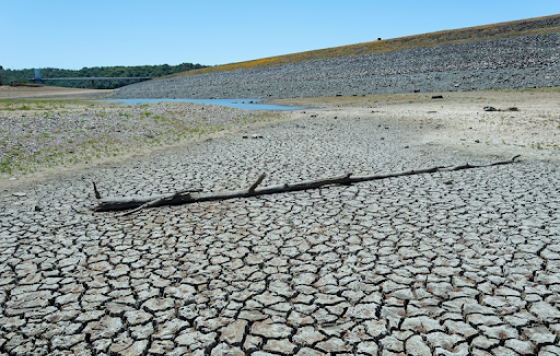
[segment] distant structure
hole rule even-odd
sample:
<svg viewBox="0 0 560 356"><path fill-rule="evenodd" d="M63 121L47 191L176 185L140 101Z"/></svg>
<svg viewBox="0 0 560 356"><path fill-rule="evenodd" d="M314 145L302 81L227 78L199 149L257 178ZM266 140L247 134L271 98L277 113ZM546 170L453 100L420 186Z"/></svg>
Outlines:
<svg viewBox="0 0 560 356"><path fill-rule="evenodd" d="M34 72L33 83L36 84L43 84L43 82L41 76L41 70L39 68L35 68L33 74Z"/></svg>

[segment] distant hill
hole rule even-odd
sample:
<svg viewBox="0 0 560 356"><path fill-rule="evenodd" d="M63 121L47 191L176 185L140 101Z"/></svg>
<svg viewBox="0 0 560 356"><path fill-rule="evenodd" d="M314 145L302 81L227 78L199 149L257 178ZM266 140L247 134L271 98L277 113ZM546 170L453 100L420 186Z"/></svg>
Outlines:
<svg viewBox="0 0 560 356"><path fill-rule="evenodd" d="M248 61L215 66L174 74L167 77L176 77L216 72L224 72L245 69L266 67L325 59L350 57L363 55L439 46L455 44L460 44L495 39L554 33L560 33L560 15L555 15L494 24L428 33L392 39L374 41L343 46L264 58Z"/></svg>
<svg viewBox="0 0 560 356"><path fill-rule="evenodd" d="M72 70L53 68L41 68L41 74L43 78L87 77L159 77L181 72L182 73L207 67L205 65L189 63L183 63L178 65L170 65L166 64L160 65L128 66L86 67L79 70ZM33 76L33 69L12 70L8 69L0 70L0 76L4 85L15 83L27 83ZM92 88L92 81L58 81L56 82L45 82L47 84L66 87L83 88ZM99 89L111 89L121 87L130 84L130 81L99 81L94 83L94 88Z"/></svg>

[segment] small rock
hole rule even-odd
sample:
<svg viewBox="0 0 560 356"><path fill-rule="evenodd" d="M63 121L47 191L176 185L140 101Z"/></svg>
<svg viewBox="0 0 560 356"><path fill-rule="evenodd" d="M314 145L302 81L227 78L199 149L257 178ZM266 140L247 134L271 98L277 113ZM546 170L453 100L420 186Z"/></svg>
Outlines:
<svg viewBox="0 0 560 356"><path fill-rule="evenodd" d="M15 192L11 194L14 196L17 197L25 197L27 194L23 192Z"/></svg>

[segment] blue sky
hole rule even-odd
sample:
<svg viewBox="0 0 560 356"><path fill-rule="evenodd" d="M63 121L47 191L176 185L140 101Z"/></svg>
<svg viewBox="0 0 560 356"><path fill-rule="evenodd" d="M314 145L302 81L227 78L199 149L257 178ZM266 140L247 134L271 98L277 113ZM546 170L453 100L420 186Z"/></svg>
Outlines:
<svg viewBox="0 0 560 356"><path fill-rule="evenodd" d="M0 65L12 69L53 67L71 69L94 66L176 64L188 62L212 65L229 63L375 40L379 37L384 39L442 30L473 26L560 13L560 0L338 0L236 0L0 0Z"/></svg>

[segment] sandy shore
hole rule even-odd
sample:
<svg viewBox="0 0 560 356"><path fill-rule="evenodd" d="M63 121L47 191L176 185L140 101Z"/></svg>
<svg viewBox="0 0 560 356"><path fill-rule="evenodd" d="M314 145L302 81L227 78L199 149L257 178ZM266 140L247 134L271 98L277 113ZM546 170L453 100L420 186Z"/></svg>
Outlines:
<svg viewBox="0 0 560 356"><path fill-rule="evenodd" d="M390 124L398 123L410 126L410 136L424 144L445 147L450 150L482 155L489 154L519 154L540 159L557 159L560 155L560 117L558 113L560 106L560 91L553 89L540 91L492 91L443 93L443 99L432 99L432 96L442 93L425 94L402 94L371 96L356 96L332 98L273 99L272 103L306 106L324 107L324 113L341 118L356 118L373 119ZM483 109L490 106L498 110L489 112Z"/></svg>
<svg viewBox="0 0 560 356"><path fill-rule="evenodd" d="M358 97L308 100L327 107L282 113L278 121L253 126L218 137L102 165L83 168L50 178L36 179L0 191L0 353L45 355L76 354L311 355L348 354L373 355L437 355L560 354L560 215L560 174L558 160L558 93L481 93L471 97L445 93L439 102L422 96ZM193 188L209 191L232 190L250 186L261 173L268 173L263 186L328 177L351 171L356 175L388 173L430 167L488 163L522 153L521 159L513 164L454 172L450 171L261 197L148 209L124 218L112 213L91 213L96 202L91 183L95 182L103 197L158 194ZM489 105L499 108L518 107L516 112L484 112L481 107Z"/></svg>

